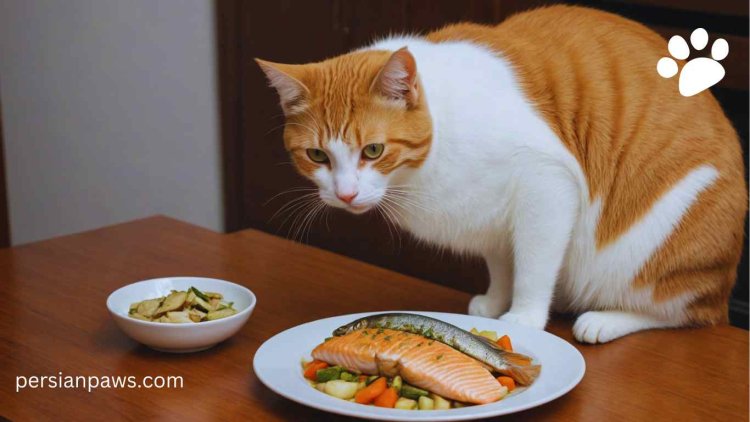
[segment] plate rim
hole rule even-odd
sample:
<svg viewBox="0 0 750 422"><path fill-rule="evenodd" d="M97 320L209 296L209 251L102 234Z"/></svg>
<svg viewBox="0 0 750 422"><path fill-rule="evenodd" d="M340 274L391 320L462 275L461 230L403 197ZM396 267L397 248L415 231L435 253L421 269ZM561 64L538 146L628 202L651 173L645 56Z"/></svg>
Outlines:
<svg viewBox="0 0 750 422"><path fill-rule="evenodd" d="M262 371L258 371L258 356L267 345L275 338L287 332L304 326L318 324L327 320L346 317L350 317L354 320L365 316L383 313L406 313L421 314L426 316L445 315L476 318L484 318L494 322L498 319L449 312L431 311L388 310L336 315L307 322L290 327L279 332L264 341L255 352L253 359L253 372L263 385L275 393L287 399L311 408L335 414L371 420L401 421L416 420L425 420L408 416L415 412L411 410L383 409L395 412L391 414L372 414L344 408L332 408L324 404L302 400L276 387L262 375ZM580 351L567 341L545 330L537 330L544 335L548 335L559 341L572 351L581 364L581 370L568 384L549 395L515 407L509 412L505 412L501 409L473 414L431 414L430 421L452 421L469 420L499 416L521 412L553 401L572 391L584 377L587 369L585 360ZM525 329L534 330L534 328L513 324ZM507 324L513 323L503 322Z"/></svg>

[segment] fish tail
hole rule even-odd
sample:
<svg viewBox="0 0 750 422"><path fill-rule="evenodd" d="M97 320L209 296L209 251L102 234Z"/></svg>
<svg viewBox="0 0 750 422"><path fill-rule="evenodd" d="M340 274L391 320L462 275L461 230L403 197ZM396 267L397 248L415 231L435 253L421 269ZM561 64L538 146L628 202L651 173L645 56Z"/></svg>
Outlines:
<svg viewBox="0 0 750 422"><path fill-rule="evenodd" d="M538 376L541 369L541 365L529 365L531 364L523 365L509 364L501 373L512 378L521 385L530 385Z"/></svg>
<svg viewBox="0 0 750 422"><path fill-rule="evenodd" d="M502 357L509 365L522 366L526 366L531 365L532 360L529 356L518 353L503 351Z"/></svg>

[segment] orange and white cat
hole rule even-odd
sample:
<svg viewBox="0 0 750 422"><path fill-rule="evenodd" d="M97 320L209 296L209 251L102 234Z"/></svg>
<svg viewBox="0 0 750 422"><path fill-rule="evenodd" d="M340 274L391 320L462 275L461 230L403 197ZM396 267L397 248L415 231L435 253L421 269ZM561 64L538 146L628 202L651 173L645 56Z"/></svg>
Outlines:
<svg viewBox="0 0 750 422"><path fill-rule="evenodd" d="M582 313L574 325L574 335L580 342L604 342L644 329L716 324L727 320L728 302L742 248L747 197L739 139L710 91L686 98L680 95L676 80L659 77L655 65L666 52L666 40L642 25L611 14L585 8L556 6L515 15L496 27L462 22L423 36L389 37L368 47L317 63L292 66L257 60L280 97L286 120L284 142L299 172L317 184L322 202L357 213L385 206L402 227L424 241L462 253L484 256L491 279L487 293L472 298L468 313L544 328L551 308Z"/></svg>

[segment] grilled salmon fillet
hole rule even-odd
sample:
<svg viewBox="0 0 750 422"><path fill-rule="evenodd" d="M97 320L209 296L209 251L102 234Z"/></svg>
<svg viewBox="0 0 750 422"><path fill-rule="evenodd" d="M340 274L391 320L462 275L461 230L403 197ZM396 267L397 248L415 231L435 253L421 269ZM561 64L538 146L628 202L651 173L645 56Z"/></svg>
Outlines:
<svg viewBox="0 0 750 422"><path fill-rule="evenodd" d="M474 359L442 343L408 332L386 329L363 329L341 336L331 338L318 346L312 352L313 358L367 374L377 374L387 376L399 375L408 383L433 392L444 397L468 403L483 404L496 401L503 397L507 390L497 382L484 366Z"/></svg>

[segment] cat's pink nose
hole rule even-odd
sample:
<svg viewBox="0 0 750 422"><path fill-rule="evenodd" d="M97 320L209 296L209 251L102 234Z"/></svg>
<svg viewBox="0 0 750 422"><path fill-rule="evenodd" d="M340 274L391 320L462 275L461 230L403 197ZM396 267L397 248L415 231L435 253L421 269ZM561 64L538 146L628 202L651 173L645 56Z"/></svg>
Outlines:
<svg viewBox="0 0 750 422"><path fill-rule="evenodd" d="M350 194L344 194L338 193L336 194L339 199L348 204L351 204L352 200L358 195L358 191Z"/></svg>

